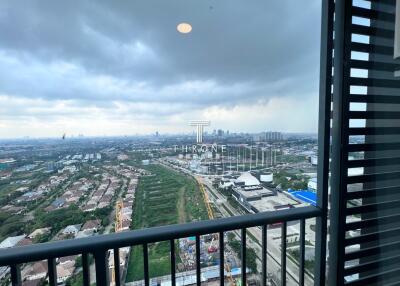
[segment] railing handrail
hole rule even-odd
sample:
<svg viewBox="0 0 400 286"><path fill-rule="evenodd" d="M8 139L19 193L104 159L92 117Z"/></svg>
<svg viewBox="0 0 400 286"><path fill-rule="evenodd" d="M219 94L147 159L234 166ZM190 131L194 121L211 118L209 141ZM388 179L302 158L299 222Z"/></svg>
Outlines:
<svg viewBox="0 0 400 286"><path fill-rule="evenodd" d="M43 243L5 249L0 250L0 266L6 266L72 255L87 253L93 253L97 251L145 244L192 236L209 234L234 230L260 226L321 216L321 210L313 206L309 206L271 212L265 212L212 220L201 221L183 224L179 224L115 233L84 238L73 239Z"/></svg>

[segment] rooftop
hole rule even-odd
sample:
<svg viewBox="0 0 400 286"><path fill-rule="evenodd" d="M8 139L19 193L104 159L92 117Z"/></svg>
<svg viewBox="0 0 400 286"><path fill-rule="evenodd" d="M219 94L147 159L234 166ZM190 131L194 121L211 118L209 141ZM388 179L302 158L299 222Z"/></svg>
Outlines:
<svg viewBox="0 0 400 286"><path fill-rule="evenodd" d="M244 183L245 186L253 186L260 185L260 181L249 172L243 172L236 180L236 182L240 182Z"/></svg>
<svg viewBox="0 0 400 286"><path fill-rule="evenodd" d="M0 244L0 249L3 248L10 248L15 246L22 240L26 237L25 235L21 235L19 236L9 237L3 240Z"/></svg>

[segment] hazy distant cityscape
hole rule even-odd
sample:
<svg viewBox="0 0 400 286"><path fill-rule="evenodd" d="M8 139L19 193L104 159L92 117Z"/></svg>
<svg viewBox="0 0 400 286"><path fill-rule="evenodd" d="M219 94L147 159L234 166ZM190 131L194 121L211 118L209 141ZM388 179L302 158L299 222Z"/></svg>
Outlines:
<svg viewBox="0 0 400 286"><path fill-rule="evenodd" d="M233 216L244 214L295 208L316 203L317 137L312 134L293 134L269 131L256 133L233 133L228 130L215 129L211 126L188 134L164 135L158 132L145 136L99 137L71 136L49 139L28 139L2 140L0 147L0 248L5 248L57 240L82 238L96 235L171 224ZM190 237L179 240L178 247L177 280L183 285L191 285L195 278L194 240ZM217 237L208 234L201 239L201 264L204 282L212 283L217 277L219 250ZM143 269L135 262L140 256L139 248L122 248L119 253L123 280L128 285L142 285ZM169 254L161 243L150 246L150 276L161 285L170 284L168 259ZM64 285L82 285L82 269L79 255L57 259L57 282ZM240 275L240 253L239 232L226 233L227 244L225 248L227 281L235 281ZM250 281L257 282L260 265L261 229L249 229L247 269ZM268 231L268 243L269 282L278 281L281 227L272 225ZM299 224L290 224L288 228L289 281L296 282L298 262ZM47 263L40 262L25 264L22 271L25 285L41 285L47 278ZM315 222L311 218L307 223L306 233L307 267L312 268L315 239ZM1 282L6 286L9 275L7 267L1 270ZM113 274L113 260L109 259L110 278Z"/></svg>

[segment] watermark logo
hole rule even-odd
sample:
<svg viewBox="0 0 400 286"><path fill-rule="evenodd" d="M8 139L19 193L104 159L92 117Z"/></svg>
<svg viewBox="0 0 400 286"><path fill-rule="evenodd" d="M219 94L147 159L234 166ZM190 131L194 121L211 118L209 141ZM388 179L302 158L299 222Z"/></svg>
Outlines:
<svg viewBox="0 0 400 286"><path fill-rule="evenodd" d="M174 144L174 148L175 152L190 153L196 154L203 153L224 153L226 150L226 145L208 144L203 143L203 139L204 127L206 126L210 126L211 122L207 120L193 120L189 122L190 127L191 126L195 126L197 131L196 142L198 144L188 145L183 145L179 146Z"/></svg>
<svg viewBox="0 0 400 286"><path fill-rule="evenodd" d="M224 153L226 150L226 145L222 145L212 144L213 145L207 144L202 144L200 145L185 145L177 146L179 145L174 145L174 151L177 152L179 151L183 153L204 153L208 152L219 153Z"/></svg>
<svg viewBox="0 0 400 286"><path fill-rule="evenodd" d="M210 126L211 122L206 120L193 120L189 122L190 127L191 126L195 126L197 129L197 133L196 142L199 143L203 143L203 138L204 126Z"/></svg>

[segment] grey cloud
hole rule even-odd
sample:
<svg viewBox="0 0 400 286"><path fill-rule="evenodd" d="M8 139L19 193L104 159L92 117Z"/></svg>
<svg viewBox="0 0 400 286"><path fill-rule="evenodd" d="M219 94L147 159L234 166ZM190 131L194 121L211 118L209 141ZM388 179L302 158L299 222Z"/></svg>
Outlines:
<svg viewBox="0 0 400 286"><path fill-rule="evenodd" d="M74 1L20 1L6 0L0 2L0 93L20 97L53 100L87 101L99 106L105 101L124 101L132 103L154 103L167 104L177 102L188 107L201 108L211 105L231 106L249 101L267 100L275 96L292 96L301 98L317 92L320 27L320 0L251 0L200 0ZM175 27L182 20L193 24L193 33L186 35L177 34ZM57 70L57 64L67 64L72 66L73 70ZM165 110L158 114L170 114L177 111L171 107L171 112ZM6 58L15 59L5 64ZM198 83L198 88L187 88Z"/></svg>

